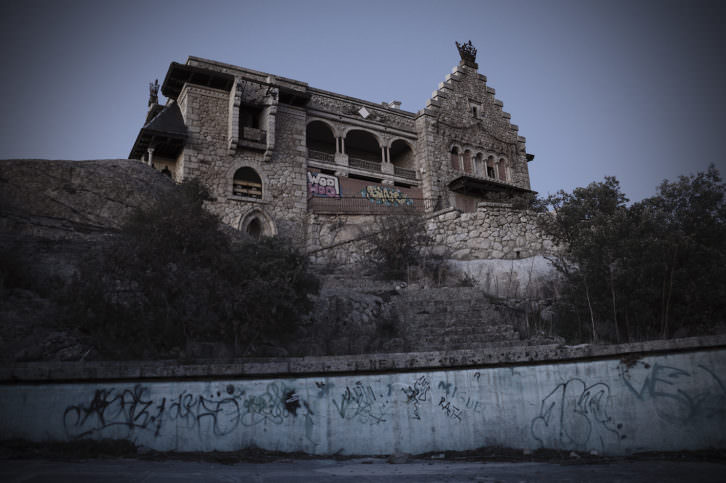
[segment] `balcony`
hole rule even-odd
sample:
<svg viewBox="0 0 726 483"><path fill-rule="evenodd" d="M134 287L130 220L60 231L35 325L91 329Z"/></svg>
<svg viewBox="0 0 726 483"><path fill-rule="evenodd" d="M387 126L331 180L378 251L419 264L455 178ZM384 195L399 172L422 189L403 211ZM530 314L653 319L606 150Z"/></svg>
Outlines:
<svg viewBox="0 0 726 483"><path fill-rule="evenodd" d="M330 164L335 164L335 156L334 154L316 150L312 149L308 149L308 158Z"/></svg>
<svg viewBox="0 0 726 483"><path fill-rule="evenodd" d="M397 176L401 177L415 180L416 178L416 171L411 169L401 168L397 166L394 166L394 174Z"/></svg>
<svg viewBox="0 0 726 483"><path fill-rule="evenodd" d="M240 129L240 137L238 141L238 147L241 147L259 150L264 150L267 148L266 143L266 131L259 129L245 126Z"/></svg>
<svg viewBox="0 0 726 483"><path fill-rule="evenodd" d="M348 157L348 163L349 167L357 168L380 173L382 172L381 163L360 158L354 157Z"/></svg>

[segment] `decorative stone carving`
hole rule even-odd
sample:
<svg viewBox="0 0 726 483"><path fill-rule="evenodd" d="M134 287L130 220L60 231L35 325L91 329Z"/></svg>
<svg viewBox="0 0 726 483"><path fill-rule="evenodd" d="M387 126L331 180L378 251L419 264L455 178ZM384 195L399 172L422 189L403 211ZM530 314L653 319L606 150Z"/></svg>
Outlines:
<svg viewBox="0 0 726 483"><path fill-rule="evenodd" d="M455 42L461 58L465 65L477 69L476 58L477 50L472 43L470 39L468 42L463 44L459 44L459 41Z"/></svg>

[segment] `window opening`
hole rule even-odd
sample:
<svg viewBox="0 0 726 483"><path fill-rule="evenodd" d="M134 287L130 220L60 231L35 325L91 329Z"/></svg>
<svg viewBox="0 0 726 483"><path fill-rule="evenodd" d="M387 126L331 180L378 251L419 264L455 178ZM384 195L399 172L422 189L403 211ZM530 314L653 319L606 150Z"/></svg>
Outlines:
<svg viewBox="0 0 726 483"><path fill-rule="evenodd" d="M254 169L248 167L244 167L237 170L235 173L233 181L233 194L237 196L241 196L258 199L262 199L262 184L261 179Z"/></svg>
<svg viewBox="0 0 726 483"><path fill-rule="evenodd" d="M257 129L259 129L260 122L259 121L262 110L253 106L246 105L242 105L239 110L240 114L240 127L247 127Z"/></svg>

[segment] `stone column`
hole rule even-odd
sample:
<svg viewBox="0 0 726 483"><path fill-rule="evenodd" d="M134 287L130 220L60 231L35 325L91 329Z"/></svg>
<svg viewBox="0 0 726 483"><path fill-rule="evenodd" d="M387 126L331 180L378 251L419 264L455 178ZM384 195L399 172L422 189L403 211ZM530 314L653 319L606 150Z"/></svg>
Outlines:
<svg viewBox="0 0 726 483"><path fill-rule="evenodd" d="M340 165L347 166L348 164L348 158L346 154L345 155L344 137L340 137L336 138L336 152L334 156L335 163ZM338 149L338 139L340 142L340 149Z"/></svg>
<svg viewBox="0 0 726 483"><path fill-rule="evenodd" d="M152 160L153 162L153 155L155 148L151 147L149 147L148 150L148 165L153 167Z"/></svg>

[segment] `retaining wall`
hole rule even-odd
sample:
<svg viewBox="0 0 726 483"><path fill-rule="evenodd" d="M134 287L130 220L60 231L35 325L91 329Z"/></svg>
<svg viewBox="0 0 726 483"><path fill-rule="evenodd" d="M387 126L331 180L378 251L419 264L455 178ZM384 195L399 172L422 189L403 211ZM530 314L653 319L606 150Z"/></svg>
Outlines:
<svg viewBox="0 0 726 483"><path fill-rule="evenodd" d="M254 446L275 451L301 451L317 455L416 453L473 449L487 445L531 449L543 447L618 455L641 451L671 451L726 447L726 336L601 347L522 347L510 350L316 358L182 365L170 363L70 364L24 364L0 370L0 432L2 439L21 438L36 441L66 441L78 438L123 438L158 451L231 451Z"/></svg>

